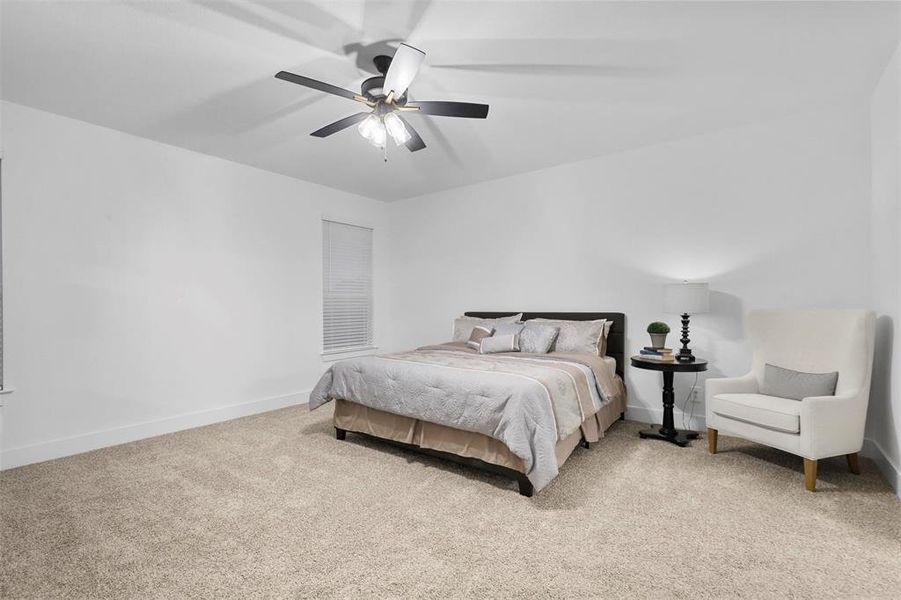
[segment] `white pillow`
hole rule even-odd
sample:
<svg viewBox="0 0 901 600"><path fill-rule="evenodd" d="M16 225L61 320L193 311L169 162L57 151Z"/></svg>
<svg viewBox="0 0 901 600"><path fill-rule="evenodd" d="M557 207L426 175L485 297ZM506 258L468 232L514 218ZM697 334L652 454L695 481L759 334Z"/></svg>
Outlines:
<svg viewBox="0 0 901 600"><path fill-rule="evenodd" d="M514 323L520 321L522 317L522 313L509 316L493 319L486 319L464 316L459 317L454 321L453 332L453 341L465 341L469 339L473 327L480 326L493 330L498 323Z"/></svg>
<svg viewBox="0 0 901 600"><path fill-rule="evenodd" d="M605 331L609 333L609 329L606 325L607 321L603 319L588 321L556 320L535 318L530 320L530 322L545 324L559 328L559 332L553 346L552 351L561 352L576 352L600 355L602 343L605 339Z"/></svg>

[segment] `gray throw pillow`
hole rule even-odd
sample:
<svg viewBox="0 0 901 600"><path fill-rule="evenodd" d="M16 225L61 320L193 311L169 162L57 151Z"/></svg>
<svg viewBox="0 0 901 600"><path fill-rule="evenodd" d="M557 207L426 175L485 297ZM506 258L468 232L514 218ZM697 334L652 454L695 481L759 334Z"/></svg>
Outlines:
<svg viewBox="0 0 901 600"><path fill-rule="evenodd" d="M521 333L525 325L522 323L498 323L495 328L493 336L516 335Z"/></svg>
<svg viewBox="0 0 901 600"><path fill-rule="evenodd" d="M468 340L473 327L480 326L491 328L500 323L514 323L521 320L522 313L518 313L510 316L493 319L486 319L464 316L459 317L454 321L453 334L453 341L463 341Z"/></svg>
<svg viewBox="0 0 901 600"><path fill-rule="evenodd" d="M485 337L481 341L479 352L482 354L505 352L520 352L519 334L510 334L509 335Z"/></svg>
<svg viewBox="0 0 901 600"><path fill-rule="evenodd" d="M590 321L556 320L544 319L533 319L537 323L558 327L559 333L552 349L556 352L565 352L588 353L600 356L600 343L603 337L606 321L602 319Z"/></svg>
<svg viewBox="0 0 901 600"><path fill-rule="evenodd" d="M476 350L480 350L480 344L483 339L491 337L493 333L493 329L489 327L475 326L472 329L466 345Z"/></svg>
<svg viewBox="0 0 901 600"><path fill-rule="evenodd" d="M494 320L498 323L517 323L521 321L523 314L522 312L504 317L500 317Z"/></svg>
<svg viewBox="0 0 901 600"><path fill-rule="evenodd" d="M547 325L542 325L537 323L527 322L520 333L520 348L522 352L529 353L544 354L549 352L555 341L559 332L559 328Z"/></svg>
<svg viewBox="0 0 901 600"><path fill-rule="evenodd" d="M809 373L791 370L766 363L763 383L761 387L761 394L796 400L801 400L808 397L823 396L832 396L835 392L839 372L821 373Z"/></svg>
<svg viewBox="0 0 901 600"><path fill-rule="evenodd" d="M599 356L606 356L607 352L607 343L608 337L613 325L613 321L606 320L604 327L603 333L599 341L598 346L598 352Z"/></svg>

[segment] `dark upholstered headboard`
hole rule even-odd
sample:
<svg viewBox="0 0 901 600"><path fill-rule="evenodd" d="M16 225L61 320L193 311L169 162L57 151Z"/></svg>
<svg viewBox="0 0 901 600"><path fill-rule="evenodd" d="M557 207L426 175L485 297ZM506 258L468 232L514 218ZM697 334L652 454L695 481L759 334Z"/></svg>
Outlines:
<svg viewBox="0 0 901 600"><path fill-rule="evenodd" d="M616 360L616 371L620 376L624 376L625 356L625 340L626 322L624 313L592 312L523 312L523 320L539 318L562 320L586 321L602 319L612 321L613 325L608 336L607 347L607 355ZM492 312L469 311L464 313L467 316L481 318L497 318L517 314L518 311Z"/></svg>

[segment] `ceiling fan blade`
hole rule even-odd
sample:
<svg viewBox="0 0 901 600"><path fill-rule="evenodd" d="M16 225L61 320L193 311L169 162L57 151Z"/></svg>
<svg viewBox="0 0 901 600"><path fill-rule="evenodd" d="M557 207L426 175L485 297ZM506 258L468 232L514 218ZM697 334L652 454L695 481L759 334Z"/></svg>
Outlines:
<svg viewBox="0 0 901 600"><path fill-rule="evenodd" d="M418 101L414 103L408 103L405 107L417 109L424 114L436 116L443 116L473 118L486 118L489 111L489 105L463 102L441 101Z"/></svg>
<svg viewBox="0 0 901 600"><path fill-rule="evenodd" d="M419 150L424 149L426 145L418 133L410 124L410 123L399 114L395 113L404 125L411 137L405 144L410 152L415 152Z"/></svg>
<svg viewBox="0 0 901 600"><path fill-rule="evenodd" d="M349 127L362 121L372 113L368 112L362 112L344 118L325 126L310 134L311 136L323 138L331 135Z"/></svg>
<svg viewBox="0 0 901 600"><path fill-rule="evenodd" d="M276 78L331 94L353 100L365 102L363 97L349 90L310 78L283 71L281 71L275 75Z"/></svg>
<svg viewBox="0 0 901 600"><path fill-rule="evenodd" d="M385 77L383 88L385 94L393 90L396 99L403 96L416 75L425 57L425 53L407 44L401 43L394 55Z"/></svg>

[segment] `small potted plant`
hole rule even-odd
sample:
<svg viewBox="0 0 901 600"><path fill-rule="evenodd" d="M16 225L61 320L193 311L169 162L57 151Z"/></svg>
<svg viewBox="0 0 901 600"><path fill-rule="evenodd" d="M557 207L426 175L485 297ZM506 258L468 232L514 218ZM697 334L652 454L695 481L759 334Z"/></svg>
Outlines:
<svg viewBox="0 0 901 600"><path fill-rule="evenodd" d="M670 327L664 322L651 322L647 328L647 332L650 334L651 340L651 346L655 349L660 349L665 347L665 342L667 335L670 331Z"/></svg>

